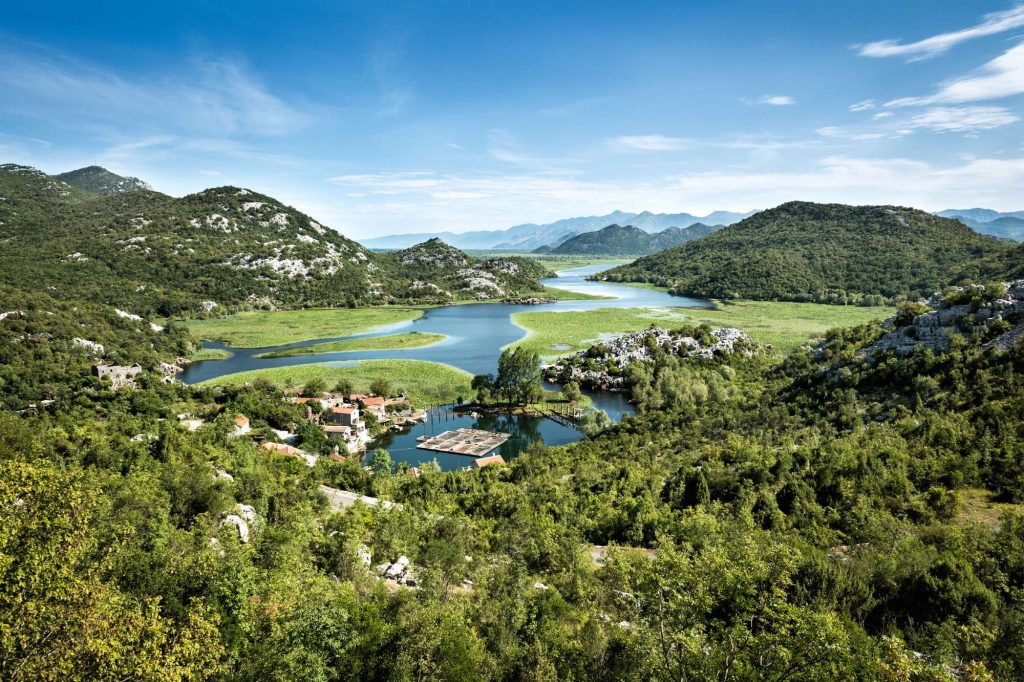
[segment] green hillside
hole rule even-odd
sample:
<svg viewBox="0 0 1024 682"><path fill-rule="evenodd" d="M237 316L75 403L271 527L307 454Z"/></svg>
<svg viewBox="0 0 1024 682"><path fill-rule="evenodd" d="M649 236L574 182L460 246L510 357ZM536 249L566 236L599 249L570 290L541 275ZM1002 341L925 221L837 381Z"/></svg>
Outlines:
<svg viewBox="0 0 1024 682"><path fill-rule="evenodd" d="M608 280L646 282L666 286L676 293L707 298L879 303L906 298L925 296L945 286L956 274L975 261L999 256L1011 248L1004 242L976 233L955 219L941 218L915 209L890 206L856 206L791 202L754 215L713 235L602 273Z"/></svg>
<svg viewBox="0 0 1024 682"><path fill-rule="evenodd" d="M545 250L536 249L533 253L544 253L560 255L585 255L626 256L645 255L668 249L705 236L719 230L722 226L711 226L697 223L685 228L671 227L656 233L650 233L634 226L613 224L596 231L579 234L553 247L541 247Z"/></svg>
<svg viewBox="0 0 1024 682"><path fill-rule="evenodd" d="M135 177L126 177L115 174L99 166L90 166L85 168L75 170L53 176L54 178L91 194L111 195L140 190L152 190L150 185Z"/></svg>
<svg viewBox="0 0 1024 682"><path fill-rule="evenodd" d="M464 267L453 270L430 266L430 252L451 249L436 240L419 247L428 256L403 262L400 254L375 254L302 213L267 196L237 187L213 188L178 199L145 189L103 195L88 192L29 167L8 165L0 167L0 282L16 287L44 288L58 298L95 300L139 313L169 315L194 313L218 308L362 305L397 302L432 302L511 295L541 289L536 280L547 271L528 260L507 258L479 261L459 252Z"/></svg>

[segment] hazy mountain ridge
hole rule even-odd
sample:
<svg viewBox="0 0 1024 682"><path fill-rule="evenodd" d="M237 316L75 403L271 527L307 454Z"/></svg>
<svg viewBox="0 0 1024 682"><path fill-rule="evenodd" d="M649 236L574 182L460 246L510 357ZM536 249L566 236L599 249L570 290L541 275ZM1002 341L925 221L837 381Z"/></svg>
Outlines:
<svg viewBox="0 0 1024 682"><path fill-rule="evenodd" d="M622 226L615 224L607 226L599 230L576 235L555 246L549 247L540 252L561 255L594 255L627 256L646 255L667 249L708 235L722 229L721 225L711 226L700 223L696 223L684 228L671 227L655 233L650 233L631 225Z"/></svg>
<svg viewBox="0 0 1024 682"><path fill-rule="evenodd" d="M1024 242L1024 211L1002 212L981 208L973 208L971 209L949 209L937 212L939 216L957 219L980 233Z"/></svg>
<svg viewBox="0 0 1024 682"><path fill-rule="evenodd" d="M740 213L727 211L716 211L706 216L700 217L688 213L658 214L649 212L633 213L615 211L606 215L568 218L545 224L527 223L500 230L463 232L413 233L391 235L360 240L366 248L383 249L405 248L422 240L437 237L461 249L485 249L531 251L539 247L560 243L578 234L595 231L612 224L631 225L649 232L656 232L671 227L685 228L697 223L712 225L719 224L725 225L734 223L757 212Z"/></svg>

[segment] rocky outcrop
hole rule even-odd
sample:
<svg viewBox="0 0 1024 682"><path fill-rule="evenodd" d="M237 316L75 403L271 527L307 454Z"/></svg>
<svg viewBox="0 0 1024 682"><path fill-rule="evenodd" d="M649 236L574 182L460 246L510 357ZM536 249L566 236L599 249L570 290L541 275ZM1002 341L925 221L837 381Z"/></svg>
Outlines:
<svg viewBox="0 0 1024 682"><path fill-rule="evenodd" d="M960 287L947 295L934 294L925 303L931 310L917 315L907 324L898 324L898 316L887 320L884 324L890 331L875 343L862 349L859 354L868 357L892 351L899 357L909 356L921 347L941 352L949 351L951 334L968 333L973 329L984 328L991 334L982 347L1008 349L1024 335L1024 279L1004 283L1005 293L993 297L983 285L971 285Z"/></svg>
<svg viewBox="0 0 1024 682"><path fill-rule="evenodd" d="M739 329L727 328L710 330L706 328L671 330L656 328L625 334L570 356L545 368L545 377L558 382L575 381L583 386L608 390L620 390L626 387L621 370L632 363L653 361L658 350L694 360L710 360L739 353L749 358L760 351L760 347L746 334Z"/></svg>

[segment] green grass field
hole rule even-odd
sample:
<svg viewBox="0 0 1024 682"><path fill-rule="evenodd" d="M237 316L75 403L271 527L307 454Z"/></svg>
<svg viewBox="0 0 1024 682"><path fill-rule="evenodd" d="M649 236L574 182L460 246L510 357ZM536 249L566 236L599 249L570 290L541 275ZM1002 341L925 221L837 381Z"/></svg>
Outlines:
<svg viewBox="0 0 1024 682"><path fill-rule="evenodd" d="M618 258L606 256L585 256L536 254L528 252L498 251L484 250L464 250L469 254L480 258L517 256L533 259L552 271L570 268L601 264L616 265L630 263L636 258Z"/></svg>
<svg viewBox="0 0 1024 682"><path fill-rule="evenodd" d="M254 357L261 358L270 358L352 351L409 349L427 346L440 342L448 337L441 334L413 332L395 334L375 337L368 337L329 342L259 354Z"/></svg>
<svg viewBox="0 0 1024 682"><path fill-rule="evenodd" d="M581 256L568 256L556 255L552 256L542 255L530 255L530 257L536 260L549 269L556 272L560 270L595 265L620 265L633 262L634 258L618 258L594 256L595 257Z"/></svg>
<svg viewBox="0 0 1024 682"><path fill-rule="evenodd" d="M550 286L545 288L543 292L538 295L556 300L612 300L613 297L590 294L575 292Z"/></svg>
<svg viewBox="0 0 1024 682"><path fill-rule="evenodd" d="M232 355L229 351L216 348L205 348L198 350L189 356L189 359L193 361L218 360L226 359Z"/></svg>
<svg viewBox="0 0 1024 682"><path fill-rule="evenodd" d="M366 308L313 309L309 310L244 312L225 317L199 320L188 320L183 322L194 335L202 339L221 341L238 348L255 348L315 339L344 336L368 332L386 325L419 318L424 314L422 309L406 308L374 307Z"/></svg>
<svg viewBox="0 0 1024 682"><path fill-rule="evenodd" d="M250 383L259 378L265 379L283 388L300 387L312 379L323 378L331 389L337 381L344 378L352 382L354 389L359 392L368 392L370 383L375 379L382 377L388 380L395 392L402 391L419 407L453 401L459 397L469 400L474 395L470 387L471 375L461 370L444 364L412 360L369 360L342 367L322 364L312 364L255 370L226 375L204 382L203 385L234 385Z"/></svg>
<svg viewBox="0 0 1024 682"><path fill-rule="evenodd" d="M652 323L671 329L685 322L706 323L714 327L732 326L746 331L758 342L771 344L782 353L788 353L833 327L857 325L874 319L882 319L891 315L894 310L886 307L837 306L807 303L739 301L718 304L719 310L704 310L688 308L628 309L602 309L584 312L531 312L517 313L512 316L513 322L528 331L528 335L511 346L522 345L544 356L562 355L585 348L607 335L647 329Z"/></svg>

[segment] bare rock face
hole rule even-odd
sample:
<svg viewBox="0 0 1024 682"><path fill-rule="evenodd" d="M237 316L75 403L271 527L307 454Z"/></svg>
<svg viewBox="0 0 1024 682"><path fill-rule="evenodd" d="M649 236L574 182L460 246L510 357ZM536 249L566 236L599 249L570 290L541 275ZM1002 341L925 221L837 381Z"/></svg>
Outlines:
<svg viewBox="0 0 1024 682"><path fill-rule="evenodd" d="M940 352L949 351L951 334L982 326L995 330L995 335L982 347L1007 349L1024 336L1024 279L1004 283L1005 293L993 296L986 292L986 287L979 285L964 286L947 295L934 294L925 302L932 310L915 316L909 324L897 327L897 318L892 318L884 323L892 330L876 342L860 351L860 355L870 357L876 354L894 351L899 358L909 356L919 348L928 348Z"/></svg>
<svg viewBox="0 0 1024 682"><path fill-rule="evenodd" d="M760 347L743 331L733 328L722 328L711 331L707 338L699 339L680 331L671 331L660 328L652 328L647 330L625 334L570 356L547 367L545 373L548 378L563 382L573 380L584 386L606 389L617 390L625 387L623 375L608 371L613 367L621 369L632 363L653 361L657 349L693 360L711 360L716 357L732 355L738 353L750 357L760 352Z"/></svg>

